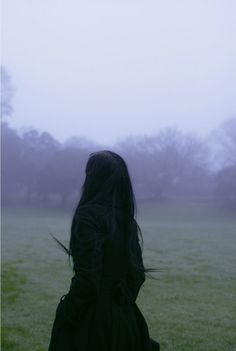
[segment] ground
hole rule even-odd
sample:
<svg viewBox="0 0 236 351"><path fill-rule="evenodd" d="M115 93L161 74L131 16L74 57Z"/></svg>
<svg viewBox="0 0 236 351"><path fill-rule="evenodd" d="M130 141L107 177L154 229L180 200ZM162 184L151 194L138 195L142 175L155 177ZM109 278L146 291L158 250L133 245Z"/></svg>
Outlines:
<svg viewBox="0 0 236 351"><path fill-rule="evenodd" d="M143 253L145 267L157 267L159 271L151 274L153 278L147 278L136 301L148 324L151 337L160 342L162 351L236 351L236 298L236 216L210 204L194 203L145 203L138 205L138 221L142 230L144 242ZM68 291L72 274L72 269L65 254L52 239L49 233L53 233L67 245L69 241L69 233L72 215L67 211L55 209L17 208L2 208L2 351L47 351L51 329L56 307L60 297Z"/></svg>

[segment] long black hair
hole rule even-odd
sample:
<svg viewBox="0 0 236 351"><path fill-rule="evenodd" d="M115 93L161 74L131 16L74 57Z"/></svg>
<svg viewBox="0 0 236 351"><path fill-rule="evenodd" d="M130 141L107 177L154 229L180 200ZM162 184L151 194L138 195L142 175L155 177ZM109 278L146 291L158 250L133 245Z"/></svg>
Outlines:
<svg viewBox="0 0 236 351"><path fill-rule="evenodd" d="M116 212L122 210L125 224L127 256L131 264L144 273L157 271L159 269L153 268L146 268L143 264L138 263L135 256L132 251L132 242L138 235L142 256L143 246L143 238L141 229L135 218L137 214L137 205L128 169L126 164L123 158L115 152L107 150L102 150L90 154L87 162L85 171L86 175L84 183L81 189L81 197L74 211L71 227L71 232L69 249L64 246L60 241L51 234L57 242L66 252L70 258L72 256L73 244L72 237L77 214L80 207L84 205L88 206L94 204L101 205L108 210L113 212L111 218L112 218L111 225L115 227L116 216ZM135 223L136 233L132 229Z"/></svg>

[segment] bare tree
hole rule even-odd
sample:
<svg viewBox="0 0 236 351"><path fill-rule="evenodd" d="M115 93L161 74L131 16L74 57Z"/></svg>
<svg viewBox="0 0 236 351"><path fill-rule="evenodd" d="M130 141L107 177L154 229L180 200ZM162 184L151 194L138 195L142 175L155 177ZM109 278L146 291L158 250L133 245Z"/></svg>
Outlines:
<svg viewBox="0 0 236 351"><path fill-rule="evenodd" d="M189 133L184 133L174 128L168 128L161 131L157 135L147 136L131 137L124 140L115 146L124 156L126 156L134 181L134 184L138 185L142 189L146 188L146 192L151 197L159 199L168 194L172 194L177 188L181 188L181 191L187 193L199 193L201 188L207 177L208 157L208 150L204 140L193 134Z"/></svg>

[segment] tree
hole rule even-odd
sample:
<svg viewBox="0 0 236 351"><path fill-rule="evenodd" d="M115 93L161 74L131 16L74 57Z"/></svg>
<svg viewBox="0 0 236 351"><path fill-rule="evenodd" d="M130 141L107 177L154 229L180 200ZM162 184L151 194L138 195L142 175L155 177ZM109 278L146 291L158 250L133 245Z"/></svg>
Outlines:
<svg viewBox="0 0 236 351"><path fill-rule="evenodd" d="M38 184L42 175L45 166L51 158L56 151L60 149L61 146L59 142L52 137L48 132L44 132L40 134L36 129L31 129L23 133L22 138L22 142L23 146L20 158L21 166L18 171L21 182L25 185L26 193L26 203L29 204L30 203L32 194L38 192ZM47 198L47 194L44 193L43 198L45 199Z"/></svg>
<svg viewBox="0 0 236 351"><path fill-rule="evenodd" d="M61 206L66 207L68 198L72 195L79 197L78 195L84 176L82 170L84 170L86 161L88 156L88 152L84 150L80 150L76 148L68 147L54 152L48 161L44 166L37 183L37 191L39 195L44 196L47 194L59 194L61 198Z"/></svg>
<svg viewBox="0 0 236 351"><path fill-rule="evenodd" d="M1 122L1 171L2 175L1 180L2 200L4 204L10 202L17 192L22 188L22 184L19 175L19 171L21 168L21 155L23 148L22 140L15 130L9 127L7 122Z"/></svg>
<svg viewBox="0 0 236 351"><path fill-rule="evenodd" d="M5 116L10 116L12 113L13 112L12 101L13 95L14 97L15 90L13 86L11 81L11 77L7 71L5 67L1 66L1 118L3 118Z"/></svg>
<svg viewBox="0 0 236 351"><path fill-rule="evenodd" d="M66 140L65 141L63 145L65 148L69 147L81 149L88 150L96 150L100 148L102 148L102 146L85 137L81 136L73 136L71 137L70 137Z"/></svg>
<svg viewBox="0 0 236 351"><path fill-rule="evenodd" d="M123 153L126 158L137 189L138 188L145 192L147 196L157 199L167 196L172 196L177 189L183 194L199 194L207 177L208 163L208 151L205 142L195 135L190 133L184 133L174 128L167 128L152 136L132 137L127 138L115 146L120 153Z"/></svg>
<svg viewBox="0 0 236 351"><path fill-rule="evenodd" d="M220 170L216 176L216 196L225 207L230 208L236 210L236 165L234 166L229 166L221 170Z"/></svg>
<svg viewBox="0 0 236 351"><path fill-rule="evenodd" d="M236 118L229 118L222 123L218 128L211 133L209 140L211 144L213 157L212 158L212 162L215 173L215 177L214 182L216 199L226 208L236 208L236 141Z"/></svg>
<svg viewBox="0 0 236 351"><path fill-rule="evenodd" d="M223 169L223 168L236 165L236 118L230 118L221 123L219 127L210 134L209 141L211 145L213 155L212 160L213 167L217 170Z"/></svg>

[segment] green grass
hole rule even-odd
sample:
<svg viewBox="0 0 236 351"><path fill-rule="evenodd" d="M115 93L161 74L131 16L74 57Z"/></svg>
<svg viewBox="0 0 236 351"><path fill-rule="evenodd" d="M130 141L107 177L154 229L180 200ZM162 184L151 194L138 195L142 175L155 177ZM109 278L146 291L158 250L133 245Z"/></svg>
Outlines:
<svg viewBox="0 0 236 351"><path fill-rule="evenodd" d="M205 204L155 204L145 203L140 206L138 219L142 230L144 241L143 261L147 267L158 267L160 272L152 274L156 279L147 278L141 289L137 302L148 324L151 337L160 341L162 351L193 351L197 350L212 351L236 351L236 343L236 219L233 215ZM62 252L51 238L49 232L53 233L66 244L68 243L71 218L71 214L59 210L45 209L8 208L2 210L2 351L47 351L55 310L61 295L68 291L72 274L66 255Z"/></svg>
<svg viewBox="0 0 236 351"><path fill-rule="evenodd" d="M3 264L2 269L2 273L3 299L2 301L3 305L15 305L18 298L23 289L23 286L26 282L26 277L21 274L19 274L18 270L17 265L9 264Z"/></svg>

